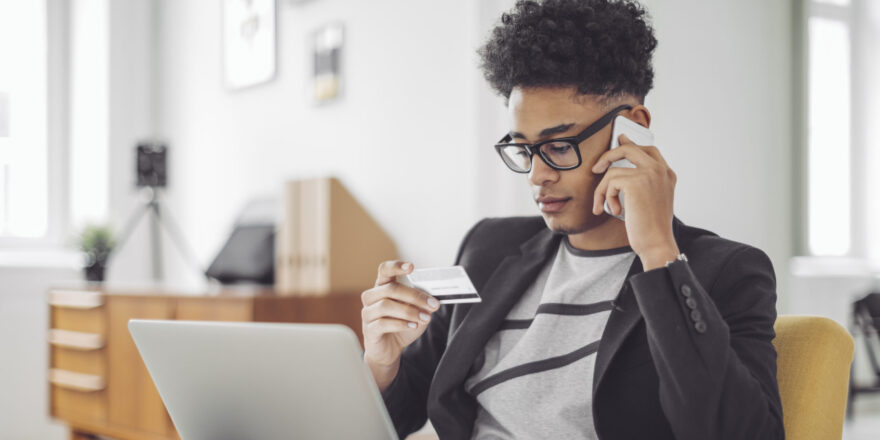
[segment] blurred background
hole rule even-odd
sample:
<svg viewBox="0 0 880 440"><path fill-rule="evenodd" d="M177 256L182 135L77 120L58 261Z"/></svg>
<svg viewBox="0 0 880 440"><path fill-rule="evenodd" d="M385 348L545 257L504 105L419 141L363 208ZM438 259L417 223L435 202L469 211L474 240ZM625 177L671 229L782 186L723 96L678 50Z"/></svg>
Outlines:
<svg viewBox="0 0 880 440"><path fill-rule="evenodd" d="M58 286L79 286L90 259L84 232L105 232L118 245L106 265L105 283L116 286L169 286L196 294L213 288L198 269L210 266L244 215L263 210L279 225L285 222L286 182L334 177L396 246L397 254L422 267L452 265L461 238L476 221L488 216L538 215L524 177L508 172L491 146L507 131L506 108L481 77L476 51L512 0L377 1L325 0L54 0L26 1L0 0L0 360L0 439L46 439L67 437L66 423L50 416L48 331L53 323L46 293ZM867 387L879 381L851 316L854 301L879 288L880 245L880 93L880 2L869 0L645 0L659 43L655 56L655 88L647 97L657 146L678 176L674 212L684 222L763 249L771 257L777 276L779 314L820 314L838 321L856 335L854 379ZM844 438L875 438L880 432L880 398L865 392L854 401ZM139 163L159 157L146 171L163 175L165 184L139 182ZM150 217L151 201L160 201L163 215L158 228Z"/></svg>

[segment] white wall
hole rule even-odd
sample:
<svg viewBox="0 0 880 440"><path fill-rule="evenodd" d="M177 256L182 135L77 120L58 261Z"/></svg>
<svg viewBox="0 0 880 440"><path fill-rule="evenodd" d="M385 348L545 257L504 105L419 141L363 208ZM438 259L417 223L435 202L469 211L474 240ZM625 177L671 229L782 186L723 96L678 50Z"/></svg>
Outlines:
<svg viewBox="0 0 880 440"><path fill-rule="evenodd" d="M777 275L780 309L784 311L788 286L788 263L793 247L792 223L799 220L792 214L793 180L792 110L793 14L792 1L741 0L708 2L699 0L650 0L647 4L654 18L658 46L655 59L655 89L646 102L654 116L652 124L658 147L678 176L675 204L676 215L686 223L709 229L723 236L759 247L771 256Z"/></svg>
<svg viewBox="0 0 880 440"><path fill-rule="evenodd" d="M474 3L466 1L435 2L429 10L423 3L407 1L353 2L326 0L294 6L278 2L278 75L273 82L233 93L224 89L221 68L220 1L160 2L156 33L158 44L158 132L169 140L171 149L170 200L174 212L201 260L207 265L228 232L235 215L249 197L278 193L284 179L327 174L337 175L397 241L401 253L421 265L450 264L462 235L474 221L474 134L478 121L471 97L475 81L470 50ZM333 105L314 107L310 100L308 35L320 25L333 21L345 23L344 74L344 99Z"/></svg>
<svg viewBox="0 0 880 440"><path fill-rule="evenodd" d="M228 231L237 212L248 197L278 193L284 179L324 174L337 174L397 241L402 255L424 266L450 263L464 231L482 216L535 213L524 180L503 170L490 146L504 130L504 107L483 82L474 53L509 0L435 2L429 10L417 1L385 0L377 2L315 1L296 6L278 2L278 69L275 81L242 91L227 91L222 86L220 18L221 1L187 1L159 1L156 10L156 127L171 145L170 206L203 264L209 263ZM660 43L655 57L656 83L647 103L654 116L653 126L660 149L680 178L676 193L676 213L683 221L762 248L772 257L779 277L782 304L786 288L787 261L791 253L791 92L792 0L768 2L759 0L716 2L653 0L647 2ZM345 96L336 104L316 108L309 102L309 33L323 23L340 20L347 27L344 58ZM166 246L172 280L193 280L174 251Z"/></svg>

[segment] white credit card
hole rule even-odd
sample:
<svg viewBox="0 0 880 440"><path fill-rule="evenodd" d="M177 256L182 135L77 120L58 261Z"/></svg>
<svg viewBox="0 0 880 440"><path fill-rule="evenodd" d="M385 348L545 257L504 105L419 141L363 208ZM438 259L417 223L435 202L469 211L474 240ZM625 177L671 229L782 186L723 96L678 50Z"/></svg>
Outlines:
<svg viewBox="0 0 880 440"><path fill-rule="evenodd" d="M442 304L469 303L482 302L470 279L462 266L416 269L405 277L410 286L423 290L434 297Z"/></svg>

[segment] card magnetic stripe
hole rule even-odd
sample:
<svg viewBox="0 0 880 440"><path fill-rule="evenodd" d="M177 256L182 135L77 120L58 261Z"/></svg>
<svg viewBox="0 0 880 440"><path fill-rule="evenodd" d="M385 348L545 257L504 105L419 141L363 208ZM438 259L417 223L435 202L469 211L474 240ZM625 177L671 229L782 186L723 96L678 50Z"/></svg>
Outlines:
<svg viewBox="0 0 880 440"><path fill-rule="evenodd" d="M434 297L440 301L462 299L479 298L479 295L476 293L467 293L465 294L448 294L434 295Z"/></svg>

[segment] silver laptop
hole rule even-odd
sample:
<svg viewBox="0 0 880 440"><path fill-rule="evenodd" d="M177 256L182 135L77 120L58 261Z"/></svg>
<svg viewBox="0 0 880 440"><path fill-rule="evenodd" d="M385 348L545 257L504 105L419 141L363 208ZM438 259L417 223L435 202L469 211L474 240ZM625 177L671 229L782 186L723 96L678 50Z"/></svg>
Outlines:
<svg viewBox="0 0 880 440"><path fill-rule="evenodd" d="M182 440L226 439L398 439L377 387L367 367L362 360L362 351L354 332L344 325L326 324L281 324L138 320L130 320L129 330Z"/></svg>

